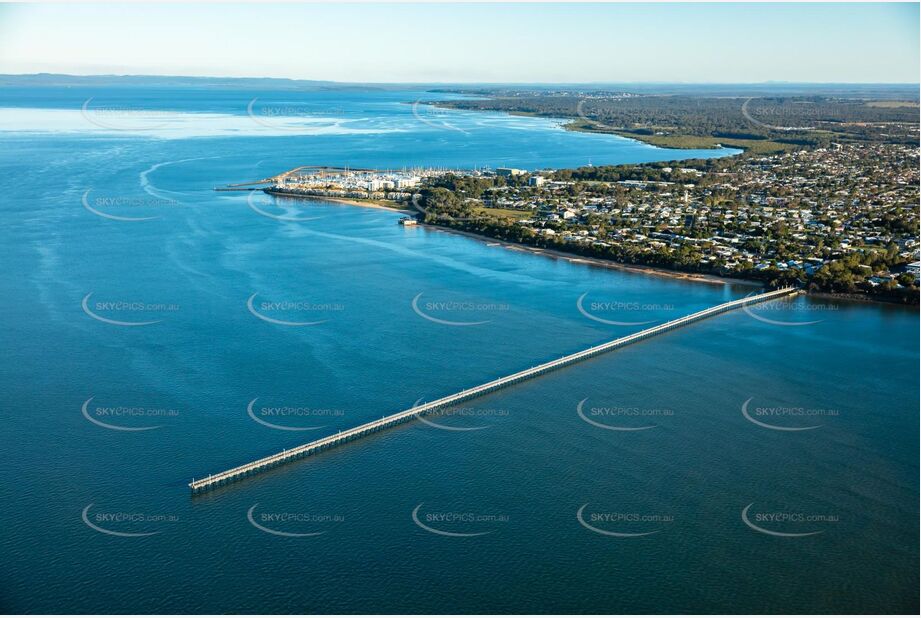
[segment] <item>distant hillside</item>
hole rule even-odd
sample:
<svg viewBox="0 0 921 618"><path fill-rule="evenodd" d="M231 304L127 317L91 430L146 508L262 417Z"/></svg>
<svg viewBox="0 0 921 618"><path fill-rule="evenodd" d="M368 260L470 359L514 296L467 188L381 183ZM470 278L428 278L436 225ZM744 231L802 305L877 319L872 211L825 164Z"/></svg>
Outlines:
<svg viewBox="0 0 921 618"><path fill-rule="evenodd" d="M622 92L650 95L730 97L799 96L817 96L870 99L918 101L919 84L820 84L773 82L753 84L633 83L554 84L494 83L358 83L278 78L196 77L180 76L126 75L77 75L40 73L36 74L0 74L0 87L139 87L162 88L210 88L314 91L319 90L426 90L433 92L458 93L491 97L558 94L581 95L601 95Z"/></svg>
<svg viewBox="0 0 921 618"><path fill-rule="evenodd" d="M875 84L867 83L845 84L822 83L772 82L745 84L719 84L626 82L621 83L563 84L487 84L477 87L471 84L456 88L433 88L433 92L448 92L491 97L520 97L525 95L544 96L549 95L600 96L624 93L639 95L730 97L772 97L817 96L845 98L919 101L919 84Z"/></svg>
<svg viewBox="0 0 921 618"><path fill-rule="evenodd" d="M180 88L212 88L287 90L334 90L361 88L380 88L380 85L367 85L328 81L298 80L279 78L190 77L180 76L110 75L74 75L42 73L21 75L0 74L0 86L29 87L123 87Z"/></svg>

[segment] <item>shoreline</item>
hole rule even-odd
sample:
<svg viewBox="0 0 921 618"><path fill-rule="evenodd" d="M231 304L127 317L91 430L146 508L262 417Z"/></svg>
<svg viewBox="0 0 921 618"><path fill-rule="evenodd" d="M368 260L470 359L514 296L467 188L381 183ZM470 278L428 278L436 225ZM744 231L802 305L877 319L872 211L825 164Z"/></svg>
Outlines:
<svg viewBox="0 0 921 618"><path fill-rule="evenodd" d="M729 148L741 150L739 154L726 154L725 157L738 156L749 151L750 147L727 145L719 142L704 144L696 146L681 146L656 143L653 136L639 135L615 128L597 129L581 125L579 121L596 122L577 116L562 116L529 111L489 109L473 110L452 106L450 100L428 103L433 107L458 111L475 111L504 113L511 116L516 116L560 121L559 127L565 131L577 132L596 135L610 135L633 141L664 150L684 151L691 150L717 150ZM671 161L685 161L693 158L686 157L681 159L675 159ZM689 136L700 139L707 139L700 136Z"/></svg>
<svg viewBox="0 0 921 618"><path fill-rule="evenodd" d="M508 250L526 252L557 260L564 260L574 264L580 264L638 274L662 277L698 283L717 285L735 284L752 287L766 287L765 283L749 279L729 277L704 273L689 273L652 266L627 264L601 258L583 256L558 250L531 246L471 232L419 221L418 226L423 228L467 237L491 245L497 245ZM329 197L271 191L264 191L268 194L302 199L328 201L346 205L384 210L409 216L416 217L417 212L397 207L394 201L392 207L377 201L354 198ZM910 307L918 306L885 298L877 298L867 295L848 293L820 292L802 290L805 295L815 298L825 298L846 301Z"/></svg>
<svg viewBox="0 0 921 618"><path fill-rule="evenodd" d="M358 198L331 197L296 193L289 193L281 191L275 191L263 190L266 194L294 198L318 201L325 201L367 208L381 209L412 216L419 213L409 210L400 208L396 206L389 206L374 200L365 200Z"/></svg>
<svg viewBox="0 0 921 618"><path fill-rule="evenodd" d="M393 206L388 206L372 202L365 202L358 199L342 198L329 198L320 196L316 196L316 199L324 200L343 204L357 206L367 208L380 209L412 216L419 213L410 210L404 209ZM304 196L308 198L313 196Z"/></svg>
<svg viewBox="0 0 921 618"><path fill-rule="evenodd" d="M494 243L508 250L526 252L554 259L560 259L577 264L584 264L604 268L624 271L636 274L645 274L714 285L737 284L758 287L764 287L764 283L746 279L725 277L703 273L687 273L651 266L627 264L599 258L582 256L553 249L541 248L456 229L425 223L418 224L423 228L464 236L490 244Z"/></svg>
<svg viewBox="0 0 921 618"><path fill-rule="evenodd" d="M659 136L638 134L629 131L624 128L616 128L610 127L596 128L581 123L585 122L596 125L601 123L578 116L562 116L537 112L483 108L476 110L453 106L450 100L428 103L434 107L459 111L497 112L515 116L538 118L561 121L560 128L566 131L597 135L609 135L633 141L663 150L670 150L679 153L691 150L711 150L732 149L739 150L739 153L719 155L706 158L717 158L734 157L752 154L763 154L775 152L785 152L793 148L782 143L769 140L740 140L736 138L723 138L685 133L664 138ZM691 160L695 157L679 157L666 162L677 162ZM762 153L759 147L770 143L776 146ZM676 139L690 140L697 143L673 143Z"/></svg>
<svg viewBox="0 0 921 618"><path fill-rule="evenodd" d="M577 264L582 264L634 273L665 277L714 285L737 284L755 287L764 287L763 283L747 279L724 277L702 273L687 273L651 266L625 264L600 258L582 256L557 250L531 246L495 238L462 230L427 223L419 222L419 227L468 237L488 244L493 243L513 251L522 251L554 259L560 259ZM269 194L311 200L322 200L349 205L386 210L411 216L419 214L413 211L355 198L327 197L275 191L265 191Z"/></svg>
<svg viewBox="0 0 921 618"><path fill-rule="evenodd" d="M419 223L420 227L467 237L484 242L489 245L498 245L509 250L526 252L554 259L560 259L573 263L629 272L636 274L651 275L713 285L737 284L747 286L765 288L765 283L749 279L728 277L703 273L687 273L651 266L626 264L600 258L587 257L552 249L540 248L446 227L431 224ZM887 299L852 293L818 292L805 290L801 292L807 296L820 299L824 298L842 301L901 307L915 309L919 306Z"/></svg>
<svg viewBox="0 0 921 618"><path fill-rule="evenodd" d="M907 308L914 311L918 310L919 305L910 303L902 302L884 297L876 298L870 296L853 293L837 292L804 292L809 296L816 298L824 298L859 303L869 303L881 305Z"/></svg>

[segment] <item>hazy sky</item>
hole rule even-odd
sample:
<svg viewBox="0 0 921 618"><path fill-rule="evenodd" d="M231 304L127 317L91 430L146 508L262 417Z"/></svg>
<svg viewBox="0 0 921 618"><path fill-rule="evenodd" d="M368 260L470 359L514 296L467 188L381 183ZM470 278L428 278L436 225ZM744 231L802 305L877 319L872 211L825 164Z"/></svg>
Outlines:
<svg viewBox="0 0 921 618"><path fill-rule="evenodd" d="M769 80L835 82L917 82L919 78L919 5L907 4L502 4L483 4L193 5L7 5L0 7L0 72L4 73L145 74L276 77L346 81L490 82L586 82L615 81L760 82Z"/></svg>

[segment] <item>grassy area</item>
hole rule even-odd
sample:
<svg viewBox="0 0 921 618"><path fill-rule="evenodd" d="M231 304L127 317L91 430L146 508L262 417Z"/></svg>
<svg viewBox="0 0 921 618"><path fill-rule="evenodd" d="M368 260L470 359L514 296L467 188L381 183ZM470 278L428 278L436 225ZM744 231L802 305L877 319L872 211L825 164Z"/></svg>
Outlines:
<svg viewBox="0 0 921 618"><path fill-rule="evenodd" d="M796 145L766 140L723 138L676 133L658 135L632 132L628 130L619 130L600 127L595 123L583 121L573 121L564 126L568 130L614 134L664 148L681 149L712 149L722 147L738 148L756 154L774 154L794 150Z"/></svg>
<svg viewBox="0 0 921 618"><path fill-rule="evenodd" d="M911 101L868 101L865 106L880 108L918 108L920 103Z"/></svg>
<svg viewBox="0 0 921 618"><path fill-rule="evenodd" d="M495 208L476 208L475 211L479 214L491 215L493 216L510 218L515 220L519 220L528 218L534 214L530 211Z"/></svg>
<svg viewBox="0 0 921 618"><path fill-rule="evenodd" d="M338 203L350 203L364 205L374 205L399 210L410 210L409 205L387 199L376 199L357 197L348 197L317 195L303 193L289 192L282 190L269 190L270 194L288 198L335 202Z"/></svg>
<svg viewBox="0 0 921 618"><path fill-rule="evenodd" d="M778 127L752 120L741 97L643 96L623 98L594 98L588 103L589 111L583 109L587 100L571 93L558 93L553 96L538 93L500 90L490 98L439 102L438 106L476 111L501 111L514 115L562 119L567 130L611 134L637 140L658 147L680 150L695 149L713 149L721 146L743 149L747 154L758 156L781 154L795 150L827 147L833 143L917 143L917 102L906 94L899 100L817 97L776 98L761 97L754 114L764 105L777 117L768 115ZM675 152L675 159L682 158L686 153Z"/></svg>
<svg viewBox="0 0 921 618"><path fill-rule="evenodd" d="M770 140L746 139L694 135L692 134L671 132L661 135L638 133L625 129L610 128L588 120L574 119L563 125L566 130L596 133L612 134L646 143L660 148L679 149L715 149L721 147L737 148L753 154L766 155L788 152L803 147L800 145ZM532 117L555 117L559 115L517 110L508 110L509 115ZM442 102L440 106L449 109L456 108L448 102ZM674 126L663 130L674 131ZM900 103L882 101L878 103Z"/></svg>
<svg viewBox="0 0 921 618"><path fill-rule="evenodd" d="M395 209L405 208L405 206L396 201L383 199L354 198L350 198L360 202L391 208L397 208Z"/></svg>
<svg viewBox="0 0 921 618"><path fill-rule="evenodd" d="M384 199L376 199L353 197L341 197L305 196L308 197L313 197L320 200L335 201L346 203L350 202L355 203L380 206L393 209L407 209L406 205L392 200Z"/></svg>

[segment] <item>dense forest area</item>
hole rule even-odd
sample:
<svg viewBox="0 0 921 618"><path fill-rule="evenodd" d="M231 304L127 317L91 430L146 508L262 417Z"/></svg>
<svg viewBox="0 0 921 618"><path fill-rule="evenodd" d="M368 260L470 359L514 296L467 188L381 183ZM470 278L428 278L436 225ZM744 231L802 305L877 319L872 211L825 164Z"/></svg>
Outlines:
<svg viewBox="0 0 921 618"><path fill-rule="evenodd" d="M459 109L527 114L570 119L568 129L617 133L661 146L684 148L714 147L718 145L739 147L757 152L779 152L799 147L824 147L834 142L875 141L883 137L891 143L918 143L918 101L867 100L818 96L784 96L751 98L612 94L608 95L588 94L523 93L513 96L499 92L489 98L442 101L436 105Z"/></svg>

